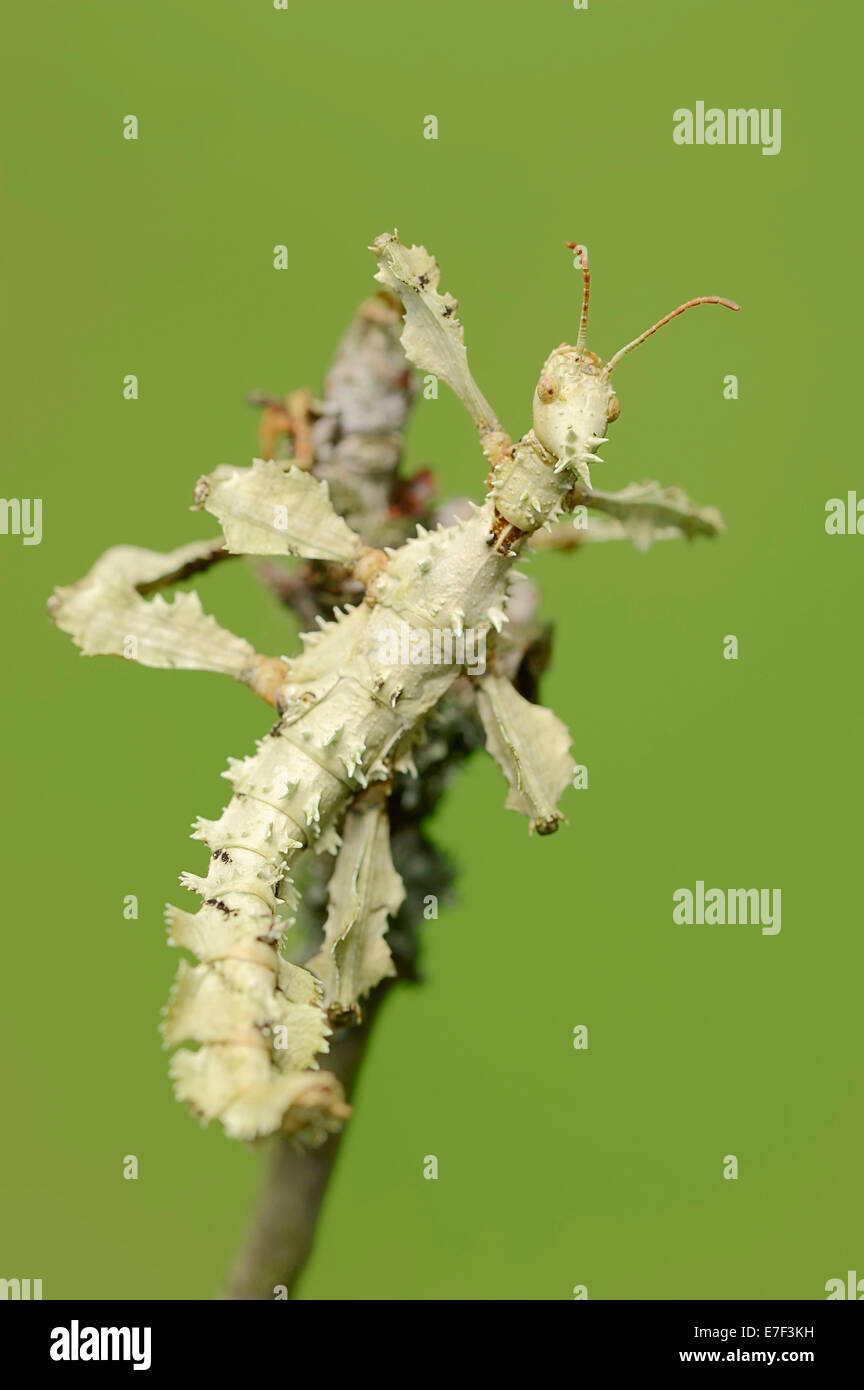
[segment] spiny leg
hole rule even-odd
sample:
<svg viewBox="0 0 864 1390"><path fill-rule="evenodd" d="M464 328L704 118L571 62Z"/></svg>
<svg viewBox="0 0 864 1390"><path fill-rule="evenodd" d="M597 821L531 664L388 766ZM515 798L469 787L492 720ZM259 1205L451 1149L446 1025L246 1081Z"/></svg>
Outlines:
<svg viewBox="0 0 864 1390"><path fill-rule="evenodd" d="M405 324L401 340L407 357L418 368L446 382L464 405L478 429L482 448L492 468L511 445L510 437L502 428L493 409L477 385L469 369L462 325L456 315L458 301L448 294L440 295L436 289L441 275L437 262L423 246L404 247L395 233L378 236L370 249L379 259L379 269L375 278L402 301L405 313Z"/></svg>
<svg viewBox="0 0 864 1390"><path fill-rule="evenodd" d="M341 832L341 844L329 887L329 906L321 949L306 965L323 982L325 1006L333 1023L361 1017L359 1000L387 977L397 973L385 936L389 919L395 917L405 898L405 887L392 862L386 797L378 786L357 799L346 815Z"/></svg>
<svg viewBox="0 0 864 1390"><path fill-rule="evenodd" d="M100 558L86 576L73 585L56 589L48 603L49 614L61 629L70 634L85 655L117 655L147 666L166 669L202 670L227 674L242 682L273 706L287 667L281 659L259 655L248 642L220 626L212 616L205 614L196 592L176 594L169 605L158 591L227 557L222 541L192 543L167 554L129 546L111 548Z"/></svg>
<svg viewBox="0 0 864 1390"><path fill-rule="evenodd" d="M361 537L343 520L331 503L327 484L294 466L287 467L275 460L255 460L251 468L235 468L223 465L199 480L195 492L195 505L213 514L222 526L227 550L234 554L257 555L290 555L340 563L365 584L387 562L383 552L365 545Z"/></svg>
<svg viewBox="0 0 864 1390"><path fill-rule="evenodd" d="M499 764L510 786L506 806L530 817L531 829L542 835L554 832L563 817L556 805L564 789L572 783L574 764L569 752L571 737L565 725L549 710L522 697L507 678L490 672L477 680L477 705L486 734L488 750Z"/></svg>
<svg viewBox="0 0 864 1390"><path fill-rule="evenodd" d="M594 514L587 526L579 527L570 521L553 523L548 530L539 530L531 538L530 544L533 550L571 550L587 543L614 540L628 540L639 550L647 550L654 541L684 537L689 540L723 534L725 527L721 514L714 507L697 507L679 488L664 488L656 482L643 482L612 493L577 486L565 497L565 508L570 511L581 507Z"/></svg>

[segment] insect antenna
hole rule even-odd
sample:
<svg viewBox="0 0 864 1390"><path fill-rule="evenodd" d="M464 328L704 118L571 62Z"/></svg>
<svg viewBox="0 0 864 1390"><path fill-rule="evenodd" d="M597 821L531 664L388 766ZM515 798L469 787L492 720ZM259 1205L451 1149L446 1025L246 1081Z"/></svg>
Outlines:
<svg viewBox="0 0 864 1390"><path fill-rule="evenodd" d="M565 242L565 246L574 252L581 265L583 277L583 290L581 314L576 344L577 351L581 352L585 345L587 330L590 288L590 275L587 248L583 245L572 242Z"/></svg>
<svg viewBox="0 0 864 1390"><path fill-rule="evenodd" d="M718 304L735 311L741 309L738 304L725 298L714 296L704 296L692 299L680 305L662 318L644 332L613 355L605 367L606 374L610 373L620 360L668 322L685 311L693 307L704 304Z"/></svg>

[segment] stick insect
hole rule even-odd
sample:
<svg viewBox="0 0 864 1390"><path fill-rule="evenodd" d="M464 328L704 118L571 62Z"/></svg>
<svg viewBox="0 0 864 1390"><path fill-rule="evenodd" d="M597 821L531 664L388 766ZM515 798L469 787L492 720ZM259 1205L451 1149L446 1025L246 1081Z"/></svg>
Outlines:
<svg viewBox="0 0 864 1390"><path fill-rule="evenodd" d="M376 238L377 280L403 310L402 345L411 364L448 383L474 420L488 465L485 497L467 516L384 550L366 543L334 508L326 483L314 477L307 447L288 460L258 459L248 468L221 466L197 482L194 505L219 521L223 536L164 554L124 546L108 551L81 582L56 591L48 605L53 619L88 654L120 654L146 665L224 672L245 683L274 708L278 718L247 758L229 763L230 800L218 820L196 820L193 835L209 849L207 873L181 875L182 884L203 899L197 913L167 907L168 942L193 954L198 964L181 961L162 1028L167 1046L195 1043L174 1053L171 1065L176 1094L205 1122L218 1118L229 1135L248 1140L279 1131L312 1146L341 1125L350 1111L338 1080L319 1065L334 1026L358 1016L363 997L394 970L386 931L405 894L392 860L386 806L394 778L410 770L425 723L466 669L464 639L469 632L490 638L492 661L471 679L487 745L509 784L506 806L523 813L540 836L554 832L563 818L557 804L573 775L569 732L552 712L523 698L495 662L516 581L513 564L529 545L562 544L559 517L583 505L600 527L595 539L624 532L637 541L673 534L716 534L723 526L716 511L696 508L680 492L645 483L613 494L594 491L590 470L620 409L612 376L621 360L672 318L700 304L738 305L716 296L689 299L603 362L587 345L590 277L586 248L567 242L583 275L581 312L575 344L561 343L546 359L533 395L533 427L514 444L471 375L455 298L438 292L438 264L422 246L405 247L394 232ZM361 598L303 636L303 651L290 658L264 656L205 614L195 593L178 593L171 605L156 591L228 555L295 556L332 564L353 577ZM302 967L286 959L282 947L299 901L293 877L303 855L335 854L321 948ZM446 630L449 646L431 640Z"/></svg>

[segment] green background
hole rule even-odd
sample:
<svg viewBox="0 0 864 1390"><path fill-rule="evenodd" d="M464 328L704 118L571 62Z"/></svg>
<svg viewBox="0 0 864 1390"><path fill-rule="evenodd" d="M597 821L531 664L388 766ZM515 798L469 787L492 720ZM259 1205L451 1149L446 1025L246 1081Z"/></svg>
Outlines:
<svg viewBox="0 0 864 1390"><path fill-rule="evenodd" d="M257 421L243 393L319 384L339 334L372 283L371 238L394 226L438 255L443 287L458 295L475 376L511 431L528 429L532 388L547 351L576 332L579 282L561 242L582 239L593 253L592 346L604 357L687 296L716 292L740 301L741 315L702 309L667 328L617 372L622 409L594 483L611 488L654 477L724 511L729 534L712 544L664 543L645 556L622 544L532 561L558 644L543 696L568 724L591 784L564 802L571 823L552 839L529 838L490 759L478 755L449 796L434 833L460 864L459 902L423 929L425 985L396 991L378 1025L301 1298L314 1299L568 1299L584 1283L592 1299L824 1298L825 1280L864 1268L860 1184L860 538L825 535L824 504L859 482L853 340L861 196L847 157L858 116L860 17L852 5L791 6L778 0L512 3L358 4L91 0L17 7L5 47L8 333L2 494L44 498L43 544L0 535L4 623L3 1114L0 1276L42 1277L45 1297L214 1297L256 1191L259 1158L172 1102L156 1025L177 960L164 946L161 907L203 852L185 839L193 816L219 813L226 756L243 756L270 722L266 709L230 681L83 659L45 617L44 599L118 541L165 549L215 533L210 518L187 511L195 478L219 463L251 459ZM481 494L484 465L462 408L446 396L418 406L408 439L408 464L436 466L444 492ZM673 145L672 111L705 104L783 108L783 152ZM672 891L696 883L783 889L783 931L673 925ZM267 652L286 651L293 633L249 572L230 566L200 580L205 607ZM123 1155L139 1156L140 1180L122 1180ZM122 378L139 375L140 400L123 401ZM137 144L121 138L126 113L141 121ZM274 244L289 246L289 270L272 269ZM739 375L740 399L723 400L725 374ZM725 1154L738 1155L739 1181L722 1179ZM578 1023L590 1028L588 1052L571 1047ZM439 118L438 142L421 137L426 114ZM728 633L741 642L737 663L721 656ZM421 1177L428 1153L439 1157L439 1181ZM121 915L128 893L139 896L139 921Z"/></svg>

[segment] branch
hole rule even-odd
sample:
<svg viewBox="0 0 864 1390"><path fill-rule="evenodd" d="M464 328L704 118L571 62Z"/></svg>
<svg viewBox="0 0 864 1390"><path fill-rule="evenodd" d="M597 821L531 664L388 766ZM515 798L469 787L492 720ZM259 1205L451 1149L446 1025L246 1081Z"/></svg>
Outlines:
<svg viewBox="0 0 864 1390"><path fill-rule="evenodd" d="M228 1300L249 1301L273 1300L277 1289L285 1288L290 1299L312 1249L319 1214L341 1142L342 1133L332 1134L320 1148L302 1153L280 1134L267 1142L267 1165L263 1185L246 1239L223 1295ZM335 1074L349 1098L366 1050L373 1024L386 994L385 988L378 988L362 1024L347 1028L332 1039L327 1068Z"/></svg>
<svg viewBox="0 0 864 1390"><path fill-rule="evenodd" d="M399 544L421 520L431 524L432 492L400 481L401 431L417 390L400 344L401 314L390 300L379 297L364 304L342 339L327 377L323 412L312 428L315 447L314 475L328 480L332 502L367 544ZM429 718L424 742L414 751L418 776L398 775L387 804L394 864L405 886L406 899L386 933L397 976L383 981L364 1002L362 1021L338 1029L331 1038L327 1064L350 1096L377 1016L394 983L417 979L417 927L424 919L424 902L430 893L443 902L449 895L453 876L448 860L429 840L423 827L463 761L485 742L470 681L463 677ZM266 1170L255 1213L224 1296L236 1300L273 1300L277 1286L292 1294L311 1251L326 1190L343 1138L333 1133L319 1149L300 1152L282 1135L266 1142ZM507 623L496 644L496 666L528 700L536 700L539 677L550 658L549 630L536 623L537 590L522 575L514 577ZM311 560L287 573L270 560L258 570L279 596L311 627L316 617L329 618L353 581L348 568ZM306 958L320 945L333 859L319 854L307 862L297 933L306 939Z"/></svg>

